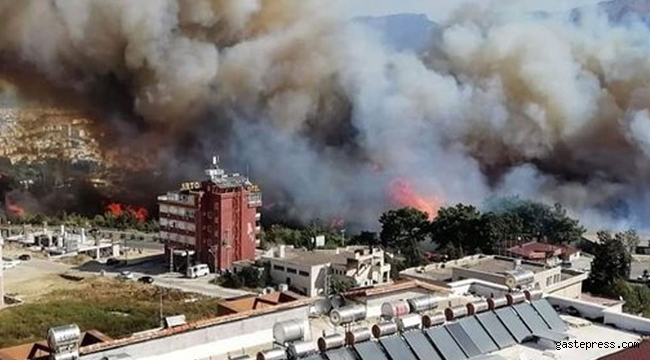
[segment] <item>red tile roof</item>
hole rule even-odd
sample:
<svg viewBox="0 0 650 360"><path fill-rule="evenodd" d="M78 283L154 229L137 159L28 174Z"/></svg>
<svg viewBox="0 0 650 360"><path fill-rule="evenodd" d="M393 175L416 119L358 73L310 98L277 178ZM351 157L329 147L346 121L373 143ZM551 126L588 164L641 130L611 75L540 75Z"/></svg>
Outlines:
<svg viewBox="0 0 650 360"><path fill-rule="evenodd" d="M650 359L650 339L644 339L639 345L639 347L633 348L628 348L612 354L600 358L597 360L646 360Z"/></svg>
<svg viewBox="0 0 650 360"><path fill-rule="evenodd" d="M579 250L567 245L554 245L546 243L536 242L530 242L507 249L510 253L529 259L545 259L549 253L553 256L571 255L577 252Z"/></svg>

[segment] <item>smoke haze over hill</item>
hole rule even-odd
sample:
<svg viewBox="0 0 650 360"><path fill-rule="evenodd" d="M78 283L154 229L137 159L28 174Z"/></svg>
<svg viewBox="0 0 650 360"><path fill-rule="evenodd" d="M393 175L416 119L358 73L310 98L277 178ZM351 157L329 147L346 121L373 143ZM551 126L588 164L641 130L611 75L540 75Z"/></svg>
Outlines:
<svg viewBox="0 0 650 360"><path fill-rule="evenodd" d="M383 42L391 40L365 21L349 22L320 1L290 0L156 0L144 1L122 0L28 1L0 0L0 75L9 86L0 87L14 105L50 100L69 91L67 106L95 109L97 122L116 131L115 141L138 144L138 150L154 153L158 169L188 178L199 176L204 160L215 150L241 170L250 165L251 176L262 185L267 200L290 205L290 215L305 219L341 216L363 224L374 224L380 211L400 201L391 196L391 183L407 183L413 197L437 202L429 208L457 202L483 203L489 197L516 194L547 202L561 202L589 225L649 227L650 165L650 30L634 17L617 17L615 25L597 7L581 9L579 20L570 11L543 16L515 11L499 12L501 2L461 7L433 33L423 33L425 48L412 51ZM35 81L53 84L51 93L30 91ZM649 8L638 5L625 11L641 12ZM27 77L2 69L24 69Z"/></svg>

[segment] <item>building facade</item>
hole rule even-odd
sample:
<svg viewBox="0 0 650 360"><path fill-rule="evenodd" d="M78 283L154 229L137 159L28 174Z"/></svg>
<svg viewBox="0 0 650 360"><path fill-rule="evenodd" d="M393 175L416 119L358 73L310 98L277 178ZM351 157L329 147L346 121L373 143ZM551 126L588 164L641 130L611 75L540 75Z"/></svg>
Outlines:
<svg viewBox="0 0 650 360"><path fill-rule="evenodd" d="M384 262L384 251L377 248L369 249L365 247L349 247L330 250L318 250L308 251L280 245L274 253L264 257L263 260L269 263L271 277L275 283L288 285L291 289L311 297L326 294L329 290L329 283L333 276L342 276L352 279L359 286L368 286L390 282L390 275L391 265Z"/></svg>
<svg viewBox="0 0 650 360"><path fill-rule="evenodd" d="M206 263L213 272L222 272L231 268L234 261L254 259L260 226L260 216L259 209L262 204L261 190L245 177L238 174L226 174L218 165L215 157L212 168L206 170L207 179L203 181L183 183L179 190L158 197L159 208L160 236L165 244L165 250L171 266L177 269L182 269L191 263ZM178 260L178 254L185 260Z"/></svg>

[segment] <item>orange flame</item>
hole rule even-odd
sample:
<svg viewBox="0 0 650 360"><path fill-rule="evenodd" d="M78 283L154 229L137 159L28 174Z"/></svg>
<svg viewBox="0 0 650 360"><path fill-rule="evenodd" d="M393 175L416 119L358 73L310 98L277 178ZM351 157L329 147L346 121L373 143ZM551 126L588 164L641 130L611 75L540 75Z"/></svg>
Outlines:
<svg viewBox="0 0 650 360"><path fill-rule="evenodd" d="M21 217L21 218L26 216L26 212L23 208L16 204L11 201L8 196L5 196L5 206L7 210L8 211L14 215Z"/></svg>
<svg viewBox="0 0 650 360"><path fill-rule="evenodd" d="M122 216L126 214L133 216L140 224L146 221L149 215L147 209L140 207L136 207L126 206L122 204L118 203L110 203L107 207L107 212L111 214L116 217Z"/></svg>
<svg viewBox="0 0 650 360"><path fill-rule="evenodd" d="M408 207L412 207L426 213L431 221L433 219L437 216L438 211L442 205L442 201L436 197L427 197L417 194L412 188L411 184L406 179L396 179L389 184L389 196L390 200L395 206Z"/></svg>

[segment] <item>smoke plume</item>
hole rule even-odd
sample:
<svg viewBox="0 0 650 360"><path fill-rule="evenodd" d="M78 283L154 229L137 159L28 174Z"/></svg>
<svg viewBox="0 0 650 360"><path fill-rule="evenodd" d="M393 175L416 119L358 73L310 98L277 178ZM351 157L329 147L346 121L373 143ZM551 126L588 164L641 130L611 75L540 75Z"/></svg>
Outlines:
<svg viewBox="0 0 650 360"><path fill-rule="evenodd" d="M567 14L499 13L499 1L487 7L462 7L437 29L424 53L394 50L377 31L359 22L351 22L331 10L325 2L300 0L22 0L0 0L0 64L25 71L29 76L10 76L0 65L0 79L11 84L10 101L37 101L48 95L30 91L34 76L76 96L69 105L101 110L96 123L112 128L138 123L117 136L158 158L158 168L191 178L211 151L218 151L239 169L249 168L251 177L261 184L268 200L288 205L290 215L303 219L345 217L360 224L374 224L379 213L390 205L415 205L428 210L457 202L481 203L492 196L517 194L546 202L561 202L589 225L649 227L650 163L650 32L645 24L630 18L614 23L598 10Z"/></svg>

